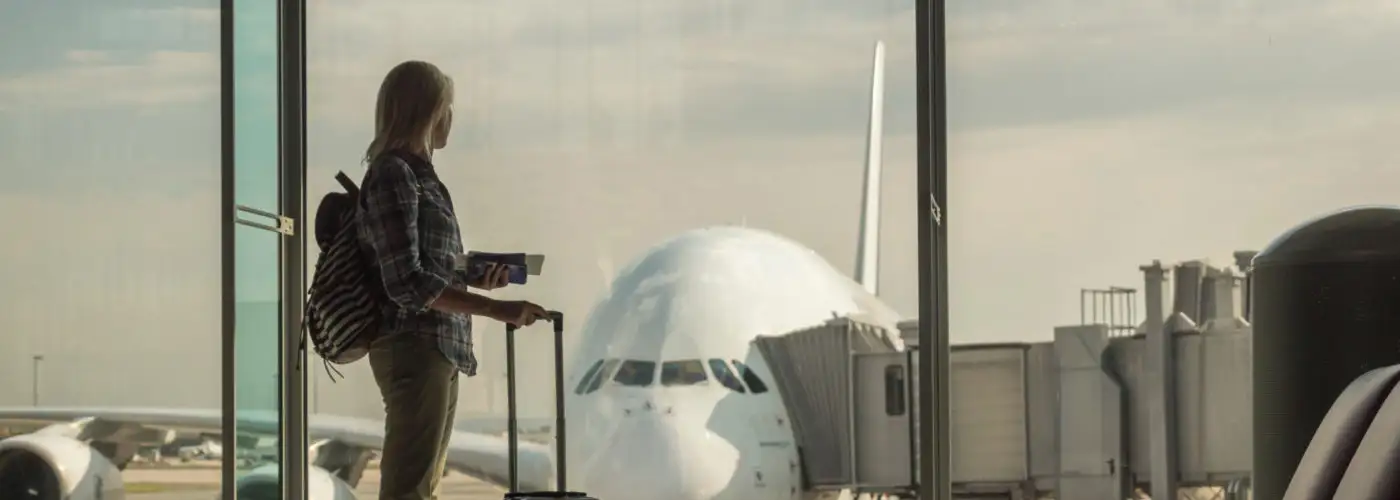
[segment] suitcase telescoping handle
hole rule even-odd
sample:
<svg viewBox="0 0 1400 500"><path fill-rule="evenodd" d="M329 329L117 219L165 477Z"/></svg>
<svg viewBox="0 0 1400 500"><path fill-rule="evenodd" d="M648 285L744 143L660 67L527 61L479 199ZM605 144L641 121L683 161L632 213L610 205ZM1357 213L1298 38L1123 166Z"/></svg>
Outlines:
<svg viewBox="0 0 1400 500"><path fill-rule="evenodd" d="M555 421L554 428L556 439L555 463L557 468L556 475L556 490L562 492L566 492L566 462L565 392L563 358L563 340L564 322L563 313L550 310L548 319L552 324L554 336L555 386ZM518 425L515 362L515 338L516 326L507 324L506 337L508 409L508 452L510 493L519 492Z"/></svg>

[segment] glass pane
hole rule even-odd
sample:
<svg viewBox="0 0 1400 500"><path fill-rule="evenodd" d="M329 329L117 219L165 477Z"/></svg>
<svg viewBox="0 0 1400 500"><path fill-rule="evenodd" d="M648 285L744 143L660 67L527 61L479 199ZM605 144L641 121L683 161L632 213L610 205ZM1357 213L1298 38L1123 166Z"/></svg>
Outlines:
<svg viewBox="0 0 1400 500"><path fill-rule="evenodd" d="M264 229L238 225L235 230L236 299L235 303L236 409L239 419L239 449L235 451L247 459L239 462L240 473L277 461L278 411L280 406L279 377L280 364L278 335L281 329L281 316L277 267L279 242L282 235ZM259 484L276 477L263 477L277 471L274 466L258 472Z"/></svg>
<svg viewBox="0 0 1400 500"><path fill-rule="evenodd" d="M575 389L575 394L583 394L585 389L592 381L595 376L596 376L603 365L604 361L602 360L598 360L588 370L581 379Z"/></svg>
<svg viewBox="0 0 1400 500"><path fill-rule="evenodd" d="M582 394L588 394L596 391L600 389L604 383L608 380L610 375L614 373L613 371L622 361L615 359L606 360L599 372L585 390Z"/></svg>
<svg viewBox="0 0 1400 500"><path fill-rule="evenodd" d="M904 366L896 365L892 365L885 368L885 396L886 414L892 416L902 415L905 411L905 398L907 391L905 387Z"/></svg>
<svg viewBox="0 0 1400 500"><path fill-rule="evenodd" d="M618 385L637 387L644 387L652 384L655 379L656 369L656 362L635 360L626 360L621 365L613 379Z"/></svg>
<svg viewBox="0 0 1400 500"><path fill-rule="evenodd" d="M279 253L283 235L266 229L241 225L235 229L235 340L236 410L239 421L238 449L225 459L237 461L241 498L250 494L244 490L280 491L279 449L281 315ZM234 2L235 198L238 204L270 213L279 213L277 71L277 2ZM242 211L239 219L276 226L275 219Z"/></svg>
<svg viewBox="0 0 1400 500"><path fill-rule="evenodd" d="M766 385L763 381L756 373L743 363L737 360L733 360L733 364L739 372L740 376L752 393L757 394L767 393L768 389Z"/></svg>
<svg viewBox="0 0 1400 500"><path fill-rule="evenodd" d="M723 386L736 392L743 393L747 392L740 380L734 373L726 362L722 359L710 358L707 363L716 378Z"/></svg>
<svg viewBox="0 0 1400 500"><path fill-rule="evenodd" d="M107 437L50 450L55 461L46 466L68 472L100 470L103 460L126 468L105 479L88 476L82 484L106 491L83 490L94 497L120 498L122 483L210 498L220 490L216 445L221 435L220 390L221 267L219 1L189 0L175 6L167 0L79 0L56 2L0 2L0 229L0 423L0 439L36 430L43 423L107 417L118 411L151 429L179 429L170 442L153 433L94 431ZM61 498L72 492L20 491L18 481L58 471L20 470L0 464L0 498ZM170 468L182 448L193 467Z"/></svg>
<svg viewBox="0 0 1400 500"><path fill-rule="evenodd" d="M684 360L682 361L671 361L663 363L661 373L661 384L667 386L694 385L707 381L707 376L703 365L700 360Z"/></svg>
<svg viewBox="0 0 1400 500"><path fill-rule="evenodd" d="M1132 412L1125 423L1130 458L1118 456L1118 421L1099 417L1119 414L1116 386L1067 374L1058 381L1033 373L1026 376L1033 398L1055 394L1076 404L1022 428L1032 442L1060 442L1060 470L1085 471L1074 484L1137 485L1152 498L1225 497L1243 481L1259 486L1235 498L1282 498L1288 477L1250 479L1255 455L1300 453L1313 431L1289 432L1299 440L1254 440L1251 415L1264 396L1253 392L1252 356L1259 353L1239 282L1253 252L1307 219L1348 206L1395 203L1400 176L1394 130L1400 117L1400 72L1389 61L1400 38L1400 18L1393 2L1138 2L969 0L948 2L949 196L958 220L950 225L950 330L955 344L1031 342L1031 352L1070 349L1083 359L1104 359L1109 378L1133 381ZM966 377L953 376L953 462L987 447L982 436L999 435L1012 424L1001 401L1016 401L1015 390L970 365ZM1171 378L1154 377L1153 352L1174 353L1175 402L1159 398ZM1176 456L1156 461L1163 447L1145 445L1174 425L1179 433ZM1124 498L1130 491L1044 491L1055 498ZM1301 373L1316 387L1328 386L1326 372L1344 363L1320 363ZM1139 335L1174 339L1178 349L1157 349ZM1105 463L1132 463L1131 477L1114 477ZM989 471L955 470L954 488ZM987 359L986 348L953 352L954 369L959 357ZM1171 491L1169 482L1178 478L1206 478ZM1166 284L1153 276L1156 260L1166 270ZM1105 422L1092 431L1074 422ZM1327 407L1298 409L1321 417Z"/></svg>
<svg viewBox="0 0 1400 500"><path fill-rule="evenodd" d="M732 405L739 421L786 422L778 392L757 380L774 380L769 367L749 343L755 337L810 327L839 315L860 315L888 325L917 310L916 235L913 205L915 152L913 8L909 0L621 0L559 1L308 0L308 199L313 202L335 189L338 170L359 182L375 119L375 101L385 75L400 62L417 59L435 64L455 82L451 136L433 155L434 170L452 193L464 247L470 250L542 253L548 257L543 273L522 286L476 292L495 298L532 300L567 314L565 367L572 457L570 484L600 498L673 497L666 491L650 491L588 464L615 464L618 470L651 470L675 460L711 471L704 450L682 450L679 459L661 445L628 454L625 436L653 443L730 441L737 448L760 440L750 428L704 437L705 421L678 430L676 439L629 430L624 409L645 407L649 391L660 391L659 370L646 387L590 392L596 384L611 383L619 364L608 364L587 384L585 374L598 359L695 359L693 374L705 379L704 359L739 359L749 369L737 371L760 405ZM480 366L476 376L462 378L456 417L461 428L500 421L506 405L496 404L505 360L500 322L475 317L472 340ZM549 422L553 413L551 337L543 324L521 331L518 342L520 415ZM342 368L348 378L334 385L316 373L319 412L382 425L384 410L367 362ZM789 495L803 483L793 467L795 447L772 446L742 462L714 465L755 497ZM857 284L857 255L881 256L884 280L877 289L870 267ZM884 86L873 89L876 41L884 41ZM872 89L884 96L883 120L871 124ZM468 480L456 475L443 478L445 492ZM871 174L869 205L885 210L863 210L867 172ZM725 398L741 396L711 383ZM883 162L866 162L871 153L883 153Z"/></svg>

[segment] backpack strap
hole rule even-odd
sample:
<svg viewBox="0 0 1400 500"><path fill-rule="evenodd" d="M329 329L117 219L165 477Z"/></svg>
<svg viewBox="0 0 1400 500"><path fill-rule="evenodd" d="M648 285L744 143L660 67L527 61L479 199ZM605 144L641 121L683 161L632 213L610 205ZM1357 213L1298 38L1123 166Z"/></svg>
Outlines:
<svg viewBox="0 0 1400 500"><path fill-rule="evenodd" d="M341 171L336 174L336 179L351 197L358 198L359 193L359 189L351 179L342 171Z"/></svg>

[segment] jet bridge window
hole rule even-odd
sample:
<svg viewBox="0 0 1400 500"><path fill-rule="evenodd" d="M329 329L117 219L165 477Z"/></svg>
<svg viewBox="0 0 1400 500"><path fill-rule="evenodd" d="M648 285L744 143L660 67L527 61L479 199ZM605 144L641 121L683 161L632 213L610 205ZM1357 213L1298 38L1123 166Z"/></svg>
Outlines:
<svg viewBox="0 0 1400 500"><path fill-rule="evenodd" d="M618 371L613 380L620 385L636 387L645 387L650 385L654 382L656 367L656 363L651 361L633 360L625 360Z"/></svg>
<svg viewBox="0 0 1400 500"><path fill-rule="evenodd" d="M705 382L708 378L701 360L696 359L673 361L664 362L662 366L661 383L665 386L694 385Z"/></svg>
<svg viewBox="0 0 1400 500"><path fill-rule="evenodd" d="M600 359L589 368L579 382L574 392L581 395L585 393L585 389L589 387L595 376L597 376L604 363L604 360Z"/></svg>
<svg viewBox="0 0 1400 500"><path fill-rule="evenodd" d="M768 389L762 379L747 366L743 363L737 360L731 360L736 369L739 371L740 376L744 382L749 388L751 393L756 394L766 393Z"/></svg>
<svg viewBox="0 0 1400 500"><path fill-rule="evenodd" d="M904 415L906 410L905 397L906 392L905 385L905 371L903 366L897 365L891 365L886 367L884 373L885 377L885 400L886 412L888 416L899 416Z"/></svg>
<svg viewBox="0 0 1400 500"><path fill-rule="evenodd" d="M746 393L747 391L738 377L724 360L711 358L707 362L716 379L725 387L739 393Z"/></svg>
<svg viewBox="0 0 1400 500"><path fill-rule="evenodd" d="M608 359L603 364L599 371L595 375L584 391L584 394L595 392L600 388L603 382L607 380L609 376L617 367L620 362L618 359Z"/></svg>

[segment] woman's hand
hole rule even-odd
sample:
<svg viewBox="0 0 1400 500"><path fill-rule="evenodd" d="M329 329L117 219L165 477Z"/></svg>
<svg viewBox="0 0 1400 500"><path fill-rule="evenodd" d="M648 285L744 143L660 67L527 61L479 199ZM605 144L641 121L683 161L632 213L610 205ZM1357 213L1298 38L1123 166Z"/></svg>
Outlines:
<svg viewBox="0 0 1400 500"><path fill-rule="evenodd" d="M529 326L538 320L550 318L547 310L541 306L527 301L498 301L488 310L486 316L517 327Z"/></svg>
<svg viewBox="0 0 1400 500"><path fill-rule="evenodd" d="M488 264L486 270L476 282L468 284L473 287L484 290L492 290L504 287L509 284L509 269L506 265L492 264Z"/></svg>

